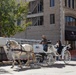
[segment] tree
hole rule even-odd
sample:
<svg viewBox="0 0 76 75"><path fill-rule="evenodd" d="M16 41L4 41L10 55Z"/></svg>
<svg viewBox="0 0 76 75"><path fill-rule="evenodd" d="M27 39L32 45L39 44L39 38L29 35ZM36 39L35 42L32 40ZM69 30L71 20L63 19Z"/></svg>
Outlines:
<svg viewBox="0 0 76 75"><path fill-rule="evenodd" d="M23 5L23 3L19 3L19 4L15 1L17 0L13 1L15 0L0 0L0 36L8 36L9 37L17 33L18 32L25 30L28 25L32 23L30 22L28 22L26 23L27 18L26 20L27 17L28 9L28 3L24 3ZM17 25L16 21L17 22L18 21L24 21L24 24Z"/></svg>

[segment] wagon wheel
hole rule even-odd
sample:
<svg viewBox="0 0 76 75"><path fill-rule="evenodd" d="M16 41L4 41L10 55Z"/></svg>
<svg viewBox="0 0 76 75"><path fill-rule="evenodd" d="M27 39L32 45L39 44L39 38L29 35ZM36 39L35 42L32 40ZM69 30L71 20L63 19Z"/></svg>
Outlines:
<svg viewBox="0 0 76 75"><path fill-rule="evenodd" d="M66 50L64 53L64 63L67 64L71 61L71 56L70 52Z"/></svg>
<svg viewBox="0 0 76 75"><path fill-rule="evenodd" d="M47 64L50 65L54 64L55 60L56 62L56 57L54 53L51 53L47 55Z"/></svg>
<svg viewBox="0 0 76 75"><path fill-rule="evenodd" d="M36 59L36 63L39 64L42 57L40 54L35 54Z"/></svg>

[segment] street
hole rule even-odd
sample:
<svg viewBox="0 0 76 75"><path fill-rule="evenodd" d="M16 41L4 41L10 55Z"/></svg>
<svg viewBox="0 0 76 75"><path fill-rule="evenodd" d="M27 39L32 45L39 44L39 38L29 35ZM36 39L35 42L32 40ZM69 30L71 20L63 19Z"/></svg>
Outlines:
<svg viewBox="0 0 76 75"><path fill-rule="evenodd" d="M0 75L76 75L76 61L71 61L69 64L65 65L63 61L58 61L56 62L54 63L56 64L49 66L45 66L32 68L28 67L23 67L23 69L19 69L19 68L20 67L16 66L12 69L11 70L11 65L5 66L0 66Z"/></svg>

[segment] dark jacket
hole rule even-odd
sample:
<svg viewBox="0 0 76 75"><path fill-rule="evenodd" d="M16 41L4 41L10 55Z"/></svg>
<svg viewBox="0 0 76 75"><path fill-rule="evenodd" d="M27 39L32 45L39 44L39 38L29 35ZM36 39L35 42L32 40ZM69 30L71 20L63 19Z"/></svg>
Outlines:
<svg viewBox="0 0 76 75"><path fill-rule="evenodd" d="M42 39L40 44L43 44L43 50L46 51L47 51L47 47L48 47L47 43L47 39Z"/></svg>

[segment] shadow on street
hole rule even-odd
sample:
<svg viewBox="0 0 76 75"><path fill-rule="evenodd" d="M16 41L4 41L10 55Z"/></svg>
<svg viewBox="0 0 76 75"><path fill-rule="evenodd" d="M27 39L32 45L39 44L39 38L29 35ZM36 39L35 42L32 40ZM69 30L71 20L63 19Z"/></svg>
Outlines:
<svg viewBox="0 0 76 75"><path fill-rule="evenodd" d="M21 68L17 67L14 71L19 71L17 72L24 71L34 69L47 68L62 68L68 66L76 66L76 64L70 64L58 63L53 63L55 64L48 66L50 65L46 66L48 65L43 65L43 63L40 65L35 65L27 67L28 66L23 65L23 68ZM11 73L9 72L4 69L0 69L0 74ZM3 63L1 66L0 64L1 68L2 66L6 66L10 65L11 66L10 64L6 64L4 65ZM16 66L18 66L17 64Z"/></svg>
<svg viewBox="0 0 76 75"><path fill-rule="evenodd" d="M12 74L4 69L0 68L0 75L3 74Z"/></svg>

